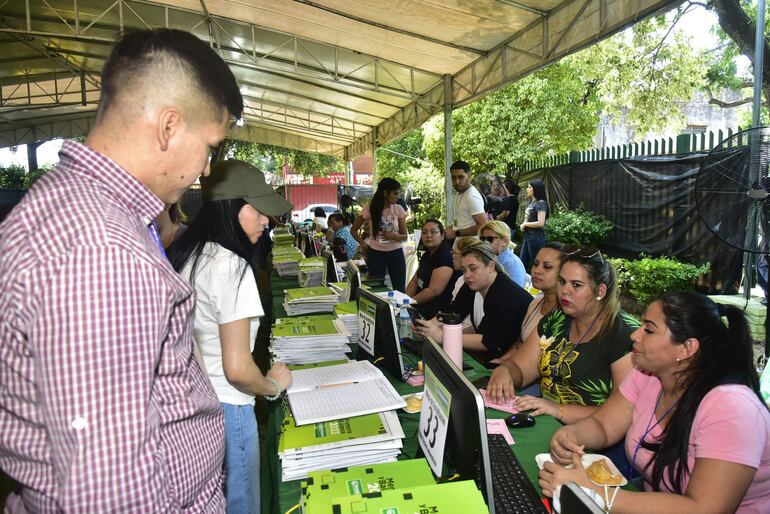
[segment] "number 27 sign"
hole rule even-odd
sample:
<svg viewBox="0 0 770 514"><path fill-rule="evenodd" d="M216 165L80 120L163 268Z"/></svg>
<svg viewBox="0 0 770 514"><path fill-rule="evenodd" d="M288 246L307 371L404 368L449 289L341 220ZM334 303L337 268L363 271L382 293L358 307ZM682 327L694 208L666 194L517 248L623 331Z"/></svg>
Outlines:
<svg viewBox="0 0 770 514"><path fill-rule="evenodd" d="M444 451L448 426L449 413L451 404L451 396L428 367L426 367L424 393L420 417L418 435L419 443L435 475L440 477L442 473Z"/></svg>

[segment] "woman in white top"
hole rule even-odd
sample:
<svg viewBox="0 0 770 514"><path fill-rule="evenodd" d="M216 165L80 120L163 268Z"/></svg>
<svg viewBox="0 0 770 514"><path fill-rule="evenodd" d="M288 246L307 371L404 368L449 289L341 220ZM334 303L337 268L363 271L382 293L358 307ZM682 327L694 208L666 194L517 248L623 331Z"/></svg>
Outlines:
<svg viewBox="0 0 770 514"><path fill-rule="evenodd" d="M406 213L404 209L396 203L401 193L401 186L399 182L391 178L384 178L378 183L378 187L370 203L364 207L356 219L351 229L351 233L358 243L362 254L367 262L370 277L384 277L387 271L390 277L393 290L405 292L406 272L406 265L401 242L407 241ZM365 221L369 224L369 237L365 242L359 233Z"/></svg>
<svg viewBox="0 0 770 514"><path fill-rule="evenodd" d="M226 472L225 493L228 514L260 513L259 444L254 406L256 394L275 399L291 384L291 373L283 363L275 363L265 377L252 359L252 354L260 318L264 313L259 297L254 273L250 265L254 245L262 234L268 221L266 215L280 215L291 209L291 205L275 193L266 183L261 171L242 161L231 160L218 163L209 177L201 177L201 186L204 203L199 214L169 252L169 259L176 270L194 287L197 298L193 334L212 384L223 409L226 442L225 465Z"/></svg>

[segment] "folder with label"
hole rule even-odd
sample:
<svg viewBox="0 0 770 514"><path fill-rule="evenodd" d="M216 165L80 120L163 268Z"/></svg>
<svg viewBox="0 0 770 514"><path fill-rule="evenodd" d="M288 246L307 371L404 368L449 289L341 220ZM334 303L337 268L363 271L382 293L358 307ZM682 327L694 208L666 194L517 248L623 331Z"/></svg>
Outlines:
<svg viewBox="0 0 770 514"><path fill-rule="evenodd" d="M429 513L436 512L443 514L477 514L488 513L488 508L481 493L472 480L403 488L363 494L359 496L338 497L333 500L328 510L318 510L317 513L354 514L368 513L389 514L418 513L425 512Z"/></svg>

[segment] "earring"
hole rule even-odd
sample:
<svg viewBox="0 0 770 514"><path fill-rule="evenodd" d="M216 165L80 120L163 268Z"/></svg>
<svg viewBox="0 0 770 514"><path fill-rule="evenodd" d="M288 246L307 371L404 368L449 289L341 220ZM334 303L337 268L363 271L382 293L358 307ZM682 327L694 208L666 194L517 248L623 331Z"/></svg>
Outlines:
<svg viewBox="0 0 770 514"><path fill-rule="evenodd" d="M597 296L596 299L597 301L601 301L602 299L602 297L601 296Z"/></svg>
<svg viewBox="0 0 770 514"><path fill-rule="evenodd" d="M680 364L680 360L681 362L680 358L676 358L676 363L679 364Z"/></svg>

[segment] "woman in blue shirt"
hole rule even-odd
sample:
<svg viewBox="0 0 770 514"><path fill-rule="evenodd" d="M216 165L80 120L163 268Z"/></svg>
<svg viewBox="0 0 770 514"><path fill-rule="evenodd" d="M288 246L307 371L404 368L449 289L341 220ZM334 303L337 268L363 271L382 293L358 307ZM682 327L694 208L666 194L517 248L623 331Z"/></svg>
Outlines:
<svg viewBox="0 0 770 514"><path fill-rule="evenodd" d="M510 229L507 224L501 221L489 221L481 227L478 234L480 240L488 242L496 256L497 260L512 281L524 288L529 280L522 261L514 254L510 248Z"/></svg>

